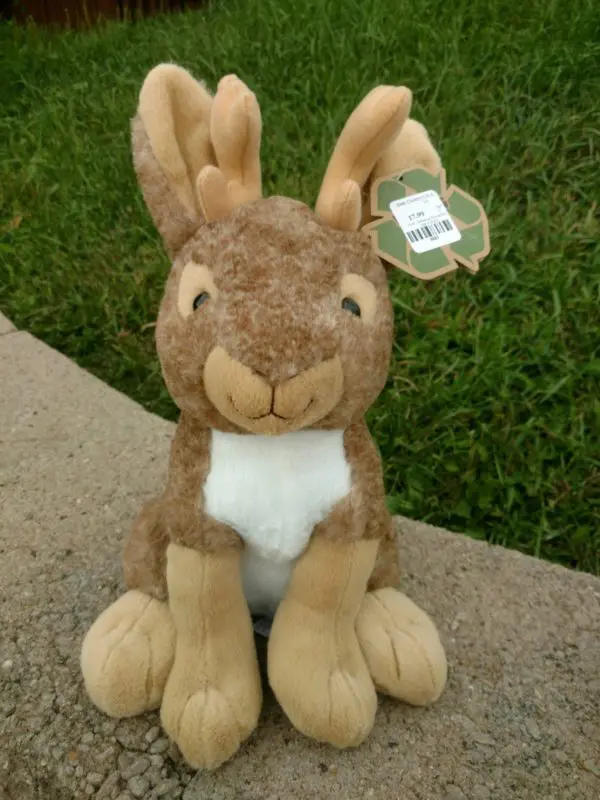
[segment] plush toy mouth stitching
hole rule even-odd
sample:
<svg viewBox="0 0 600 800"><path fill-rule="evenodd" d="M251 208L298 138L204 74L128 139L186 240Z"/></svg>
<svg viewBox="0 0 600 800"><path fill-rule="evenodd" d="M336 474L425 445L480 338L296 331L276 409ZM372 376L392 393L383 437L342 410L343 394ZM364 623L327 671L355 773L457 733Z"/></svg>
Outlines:
<svg viewBox="0 0 600 800"><path fill-rule="evenodd" d="M262 419L269 416L273 416L279 419L287 421L291 421L295 419L299 418L305 415L310 408L314 405L315 399L314 396L309 402L305 408L298 414L292 417L288 417L277 414L276 412L272 410L267 414L257 419Z"/></svg>
<svg viewBox="0 0 600 800"><path fill-rule="evenodd" d="M287 417L276 413L274 410L274 394L270 411L264 414L256 416L253 416L243 413L236 405L231 394L229 394L228 397L229 402L234 410L239 414L247 419L254 421L258 421L268 419L269 417L273 417L283 421L289 422L304 416L315 403L315 398L313 397L301 412L291 417Z"/></svg>

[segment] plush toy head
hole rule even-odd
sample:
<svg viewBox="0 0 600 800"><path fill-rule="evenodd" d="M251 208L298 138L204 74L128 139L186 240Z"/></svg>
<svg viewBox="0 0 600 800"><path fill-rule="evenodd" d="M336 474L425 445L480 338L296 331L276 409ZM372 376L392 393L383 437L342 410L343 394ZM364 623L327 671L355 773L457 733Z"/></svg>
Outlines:
<svg viewBox="0 0 600 800"><path fill-rule="evenodd" d="M393 333L393 317L385 268L372 251L369 237L360 231L366 215L365 199L371 183L391 157L398 169L406 155L414 162L414 153L398 153L399 135L407 122L406 137L417 137L422 162L437 157L426 136L408 119L412 94L405 88L379 87L371 92L351 116L334 150L314 211L297 201L281 197L262 198L259 156L261 123L257 99L235 75L223 79L214 98L184 70L173 65L160 65L147 76L133 124L134 163L146 202L173 262L157 324L157 347L166 383L179 408L208 427L226 431L274 435L307 428L344 428L363 415L382 389L387 376Z"/></svg>

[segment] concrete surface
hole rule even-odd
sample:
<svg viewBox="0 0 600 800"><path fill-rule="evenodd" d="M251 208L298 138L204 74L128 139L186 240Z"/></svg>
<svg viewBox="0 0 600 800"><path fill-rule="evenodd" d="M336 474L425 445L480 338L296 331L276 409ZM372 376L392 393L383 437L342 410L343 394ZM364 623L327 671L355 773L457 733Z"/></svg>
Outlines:
<svg viewBox="0 0 600 800"><path fill-rule="evenodd" d="M12 332L16 329L11 322L0 312L0 335Z"/></svg>
<svg viewBox="0 0 600 800"><path fill-rule="evenodd" d="M132 800L139 797L232 800L315 798L371 798L384 800L516 800L591 800L600 797L600 580L410 521L400 521L400 540L406 567L405 590L437 620L449 655L450 677L446 693L434 708L419 711L382 698L373 735L359 750L340 752L307 740L294 731L269 695L260 727L237 757L216 774L195 773L184 766L159 729L157 713L124 722L108 720L91 705L83 691L78 662L81 639L91 622L121 591L120 554L123 538L140 503L162 485L172 427L144 411L27 334L16 332L0 338L0 588L0 798L10 800L85 798Z"/></svg>

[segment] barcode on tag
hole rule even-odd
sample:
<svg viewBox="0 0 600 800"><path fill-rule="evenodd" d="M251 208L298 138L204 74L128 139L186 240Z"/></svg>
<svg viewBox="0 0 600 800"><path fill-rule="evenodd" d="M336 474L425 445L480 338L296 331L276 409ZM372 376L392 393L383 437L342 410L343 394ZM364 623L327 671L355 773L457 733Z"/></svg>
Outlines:
<svg viewBox="0 0 600 800"><path fill-rule="evenodd" d="M440 197L435 191L430 190L393 201L390 205L390 209L415 253L424 253L461 240L461 235Z"/></svg>
<svg viewBox="0 0 600 800"><path fill-rule="evenodd" d="M452 231L452 225L446 220L440 220L440 222L435 222L428 226L407 231L406 235L411 243L417 242L428 238L433 241L437 241L440 235L444 234L446 232Z"/></svg>

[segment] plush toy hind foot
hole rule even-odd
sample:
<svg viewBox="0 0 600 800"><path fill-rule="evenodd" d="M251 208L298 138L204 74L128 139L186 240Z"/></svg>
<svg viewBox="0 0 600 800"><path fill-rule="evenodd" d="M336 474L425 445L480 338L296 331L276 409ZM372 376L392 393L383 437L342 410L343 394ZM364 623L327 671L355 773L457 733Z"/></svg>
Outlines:
<svg viewBox="0 0 600 800"><path fill-rule="evenodd" d="M437 700L445 687L447 672L446 657L436 629L431 619L407 597L393 588L385 588L366 594L357 619L356 629L360 645L377 690L417 706L429 705Z"/></svg>
<svg viewBox="0 0 600 800"><path fill-rule="evenodd" d="M119 718L133 716L158 707L161 701L175 652L175 630L170 613L166 604L141 592L133 590L126 593L101 614L87 633L82 647L81 666L87 691L94 704L109 716Z"/></svg>

